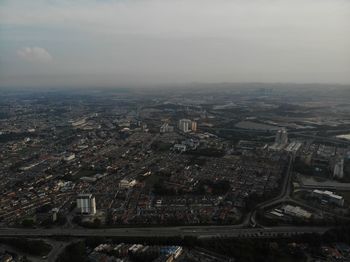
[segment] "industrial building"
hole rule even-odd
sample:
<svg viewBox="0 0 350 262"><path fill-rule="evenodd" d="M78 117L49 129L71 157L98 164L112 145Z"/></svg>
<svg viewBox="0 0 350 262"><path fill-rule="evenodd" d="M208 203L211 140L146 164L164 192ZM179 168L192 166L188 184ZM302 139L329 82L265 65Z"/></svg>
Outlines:
<svg viewBox="0 0 350 262"><path fill-rule="evenodd" d="M319 199L319 200L324 201L331 203L333 203L339 206L343 206L344 204L344 199L342 196L334 194L333 192L329 191L324 191L316 189L312 191L312 196Z"/></svg>
<svg viewBox="0 0 350 262"><path fill-rule="evenodd" d="M311 213L305 210L298 206L286 205L282 207L281 206L281 211L282 209L285 214L292 216L306 219L310 219L312 215Z"/></svg>
<svg viewBox="0 0 350 262"><path fill-rule="evenodd" d="M298 152L302 145L302 144L303 143L294 141L290 143L285 149L285 151L290 152L288 153L296 154Z"/></svg>

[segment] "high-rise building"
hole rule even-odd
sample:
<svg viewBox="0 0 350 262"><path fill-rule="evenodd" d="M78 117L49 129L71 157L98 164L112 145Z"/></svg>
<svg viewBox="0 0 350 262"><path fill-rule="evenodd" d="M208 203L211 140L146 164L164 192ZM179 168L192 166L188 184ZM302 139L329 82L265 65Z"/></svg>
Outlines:
<svg viewBox="0 0 350 262"><path fill-rule="evenodd" d="M191 125L192 121L188 119L182 119L178 121L180 122L179 123L178 127L181 131L186 132L184 133L190 132L191 128Z"/></svg>
<svg viewBox="0 0 350 262"><path fill-rule="evenodd" d="M288 134L286 129L282 128L283 129L278 130L276 134L275 143L279 145L286 145L288 142Z"/></svg>
<svg viewBox="0 0 350 262"><path fill-rule="evenodd" d="M344 174L344 158L338 158L334 166L333 173L333 177L335 178L339 178L339 179L343 178Z"/></svg>
<svg viewBox="0 0 350 262"><path fill-rule="evenodd" d="M192 121L191 124L191 130L194 132L196 132L197 128L197 122L196 121Z"/></svg>
<svg viewBox="0 0 350 262"><path fill-rule="evenodd" d="M96 206L95 197L92 196L92 194L79 194L77 198L77 204L78 212L81 214L93 215L96 214Z"/></svg>
<svg viewBox="0 0 350 262"><path fill-rule="evenodd" d="M59 209L57 208L53 208L51 212L52 212L52 222L56 222L57 220Z"/></svg>
<svg viewBox="0 0 350 262"><path fill-rule="evenodd" d="M169 123L164 123L160 128L160 133L165 133L172 132L174 131L174 127L168 124Z"/></svg>

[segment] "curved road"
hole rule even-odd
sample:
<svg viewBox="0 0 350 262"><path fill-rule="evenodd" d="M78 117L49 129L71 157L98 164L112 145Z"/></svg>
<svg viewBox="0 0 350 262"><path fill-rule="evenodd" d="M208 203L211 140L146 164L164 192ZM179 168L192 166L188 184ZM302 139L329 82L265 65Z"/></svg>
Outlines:
<svg viewBox="0 0 350 262"><path fill-rule="evenodd" d="M259 204L250 212L248 216L249 218L249 222L254 228L257 224L255 218L257 210L262 209L275 204L289 200L290 190L291 192L292 172L293 158L291 155L289 161L288 165L282 185L282 189L280 193L277 197L273 198ZM247 219L245 222L247 223Z"/></svg>

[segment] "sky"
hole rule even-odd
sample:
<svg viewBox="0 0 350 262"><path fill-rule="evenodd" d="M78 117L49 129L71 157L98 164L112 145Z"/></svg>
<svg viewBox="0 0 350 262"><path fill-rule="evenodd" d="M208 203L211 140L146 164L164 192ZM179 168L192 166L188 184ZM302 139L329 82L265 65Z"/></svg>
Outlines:
<svg viewBox="0 0 350 262"><path fill-rule="evenodd" d="M247 82L337 83L350 85L350 0L345 0L0 0L0 86L10 87L15 86L106 86L198 83Z"/></svg>

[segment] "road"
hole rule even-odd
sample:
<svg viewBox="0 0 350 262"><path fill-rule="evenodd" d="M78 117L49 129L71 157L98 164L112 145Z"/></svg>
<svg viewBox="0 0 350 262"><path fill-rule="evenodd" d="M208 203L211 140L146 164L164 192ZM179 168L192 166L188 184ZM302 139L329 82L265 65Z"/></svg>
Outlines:
<svg viewBox="0 0 350 262"><path fill-rule="evenodd" d="M177 237L192 236L201 238L224 237L255 238L290 236L297 234L310 233L315 233L322 234L330 228L328 227L316 227L308 226L304 227L294 226L274 227L268 228L264 227L256 228L249 228L249 225L257 225L255 219L256 211L285 201L293 201L290 197L291 189L292 175L293 157L290 158L282 184L282 189L279 195L274 198L259 204L249 213L241 224L224 226L193 226L171 227L140 227L101 229L69 228L41 229L0 228L0 237L51 237L58 236L83 237L96 236L119 237Z"/></svg>
<svg viewBox="0 0 350 262"><path fill-rule="evenodd" d="M330 216L334 216L345 220L349 220L349 218L335 214L334 213L325 211L309 205L305 203L292 198L291 196L292 186L293 171L292 169L294 160L291 156L289 162L287 169L284 180L282 184L282 189L279 195L274 198L261 203L256 206L249 214L249 219L250 225L254 226L259 225L257 226L264 227L258 223L255 218L258 210L265 209L272 206L279 204L288 202L293 204L307 209L307 210L311 210L316 213L326 214ZM247 218L244 222L247 223Z"/></svg>
<svg viewBox="0 0 350 262"><path fill-rule="evenodd" d="M289 196L290 196L291 191L292 175L293 157L290 156L290 157L287 169L282 184L282 189L279 195L274 198L268 200L259 204L250 212L248 216L250 224L250 225L254 226L258 224L257 223L255 219L257 211L260 209L263 209L269 206L275 205L275 204L283 202L290 200ZM247 219L246 218L245 223L247 223Z"/></svg>
<svg viewBox="0 0 350 262"><path fill-rule="evenodd" d="M140 227L100 229L70 228L38 229L2 228L0 228L0 237L50 237L65 236L79 238L94 236L117 237L178 237L191 236L201 238L226 237L245 238L287 237L299 234L310 233L324 234L331 227L316 227L308 226L304 227L296 226L272 227L268 228L264 227L249 228L249 224L254 226L257 225L255 219L256 211L290 199L292 176L293 157L290 158L283 181L281 185L282 189L279 195L274 198L259 204L247 215L245 220L240 224L236 225L218 226L191 226L169 227ZM56 256L60 252L61 248L57 248L57 252L52 252L51 256Z"/></svg>
<svg viewBox="0 0 350 262"><path fill-rule="evenodd" d="M299 227L295 226L281 227L274 227L261 229L257 228L237 228L233 226L188 226L184 227L160 227L126 228L98 229L83 229L79 228L75 229L28 229L8 228L0 229L0 237L55 237L59 236L80 237L98 236L115 237L177 237L192 236L201 238L222 237L266 237L289 236L297 234L310 233L315 233L322 234L330 228L328 227Z"/></svg>
<svg viewBox="0 0 350 262"><path fill-rule="evenodd" d="M59 256L68 245L81 241L81 239L77 239L70 241L52 241L52 239L45 239L47 240L43 240L52 246L52 250L50 252L47 257L47 260L45 259L43 260L47 261L57 261L57 260Z"/></svg>
<svg viewBox="0 0 350 262"><path fill-rule="evenodd" d="M295 135L300 137L309 138L314 140L316 139L325 142L350 145L350 141L345 140L340 138L330 137L320 136L316 134L310 134L310 131L298 130L289 130L288 133L290 135ZM264 130L254 129L234 128L201 128L210 132L217 131L224 131L241 132L255 134L265 134L269 133L274 134L269 138L274 138L277 130Z"/></svg>

